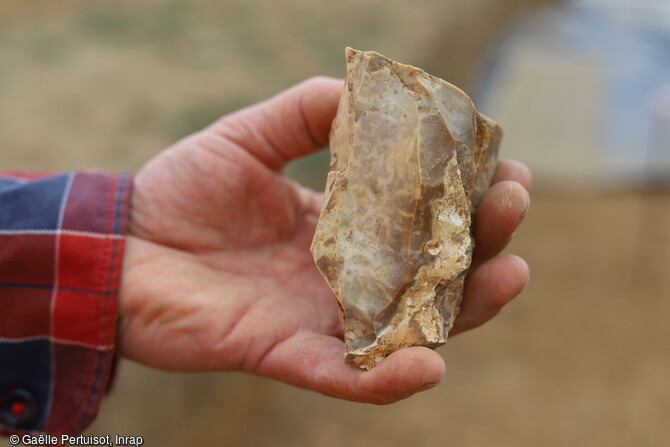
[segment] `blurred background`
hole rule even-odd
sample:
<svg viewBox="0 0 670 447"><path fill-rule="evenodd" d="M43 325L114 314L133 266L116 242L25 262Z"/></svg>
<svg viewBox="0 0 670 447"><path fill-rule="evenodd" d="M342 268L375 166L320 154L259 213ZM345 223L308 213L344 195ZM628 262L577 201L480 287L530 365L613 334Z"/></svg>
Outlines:
<svg viewBox="0 0 670 447"><path fill-rule="evenodd" d="M116 387L89 433L143 436L149 446L532 446L670 446L670 71L670 2L666 0L430 0L410 2L398 0L217 0L146 0L142 2L2 0L0 7L0 169L59 170L95 167L111 171L133 171L166 146L222 115L265 98L312 75L344 76L344 46L376 51L450 81L472 95L478 108L506 127L501 156L525 161L534 171L531 212L507 251L524 256L531 266L531 283L519 298L486 326L455 338L438 350L447 361L447 379L437 388L392 406L380 407L338 401L272 381L237 373L183 374L159 372L126 361L121 365ZM325 151L289 166L288 173L310 187L323 188L328 161Z"/></svg>

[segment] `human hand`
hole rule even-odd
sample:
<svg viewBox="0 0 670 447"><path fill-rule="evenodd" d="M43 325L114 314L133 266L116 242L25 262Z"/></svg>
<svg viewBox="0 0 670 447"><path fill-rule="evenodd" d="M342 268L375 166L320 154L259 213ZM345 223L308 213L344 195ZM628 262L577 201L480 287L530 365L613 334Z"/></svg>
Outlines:
<svg viewBox="0 0 670 447"><path fill-rule="evenodd" d="M396 351L370 372L344 365L342 333L335 298L313 263L309 248L320 211L321 195L296 184L281 174L285 163L326 146L330 126L336 112L342 81L315 77L264 102L225 117L203 131L182 140L150 161L135 177L120 296L118 348L121 355L156 368L185 371L243 370L344 399L387 404L433 386L443 379L445 367L442 358L431 349L416 347ZM526 285L529 271L524 261L515 256L498 256L528 209L529 170L516 162L500 162L490 189L478 208L475 229L477 244L461 310L451 334L464 331L489 320Z"/></svg>

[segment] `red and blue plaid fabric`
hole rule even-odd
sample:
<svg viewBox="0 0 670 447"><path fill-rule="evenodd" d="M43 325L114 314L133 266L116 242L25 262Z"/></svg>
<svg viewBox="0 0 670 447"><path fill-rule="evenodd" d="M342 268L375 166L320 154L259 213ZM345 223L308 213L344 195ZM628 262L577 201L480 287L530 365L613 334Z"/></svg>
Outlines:
<svg viewBox="0 0 670 447"><path fill-rule="evenodd" d="M129 175L110 175L98 172L54 174L31 174L16 172L0 173L0 435L41 432L56 434L81 432L94 418L108 385L114 354L116 307L124 247L131 180Z"/></svg>

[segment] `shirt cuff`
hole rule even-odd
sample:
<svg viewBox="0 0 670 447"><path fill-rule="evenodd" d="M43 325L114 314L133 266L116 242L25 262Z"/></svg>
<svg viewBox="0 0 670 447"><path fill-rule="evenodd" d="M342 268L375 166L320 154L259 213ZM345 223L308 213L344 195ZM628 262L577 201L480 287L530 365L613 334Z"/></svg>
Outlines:
<svg viewBox="0 0 670 447"><path fill-rule="evenodd" d="M127 174L112 175L91 171L60 174L32 174L17 172L0 172L0 435L30 433L79 434L95 417L108 385L113 364L118 291L123 258L132 177Z"/></svg>

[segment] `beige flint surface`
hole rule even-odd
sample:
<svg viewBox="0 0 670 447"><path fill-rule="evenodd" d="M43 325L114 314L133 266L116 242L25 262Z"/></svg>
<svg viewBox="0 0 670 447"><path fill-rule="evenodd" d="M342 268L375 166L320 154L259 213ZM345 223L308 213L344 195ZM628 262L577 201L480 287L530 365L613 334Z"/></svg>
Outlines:
<svg viewBox="0 0 670 447"><path fill-rule="evenodd" d="M374 52L362 52L346 48L347 69L346 82L331 132L331 163L322 211L311 249L317 266L337 297L345 330L346 363L369 369L395 350L410 346L436 347L444 343L458 313L463 292L464 279L470 264L474 243L471 232L472 213L488 186L495 166L502 130L496 123L476 112L470 98L459 89L414 67L397 63Z"/></svg>

